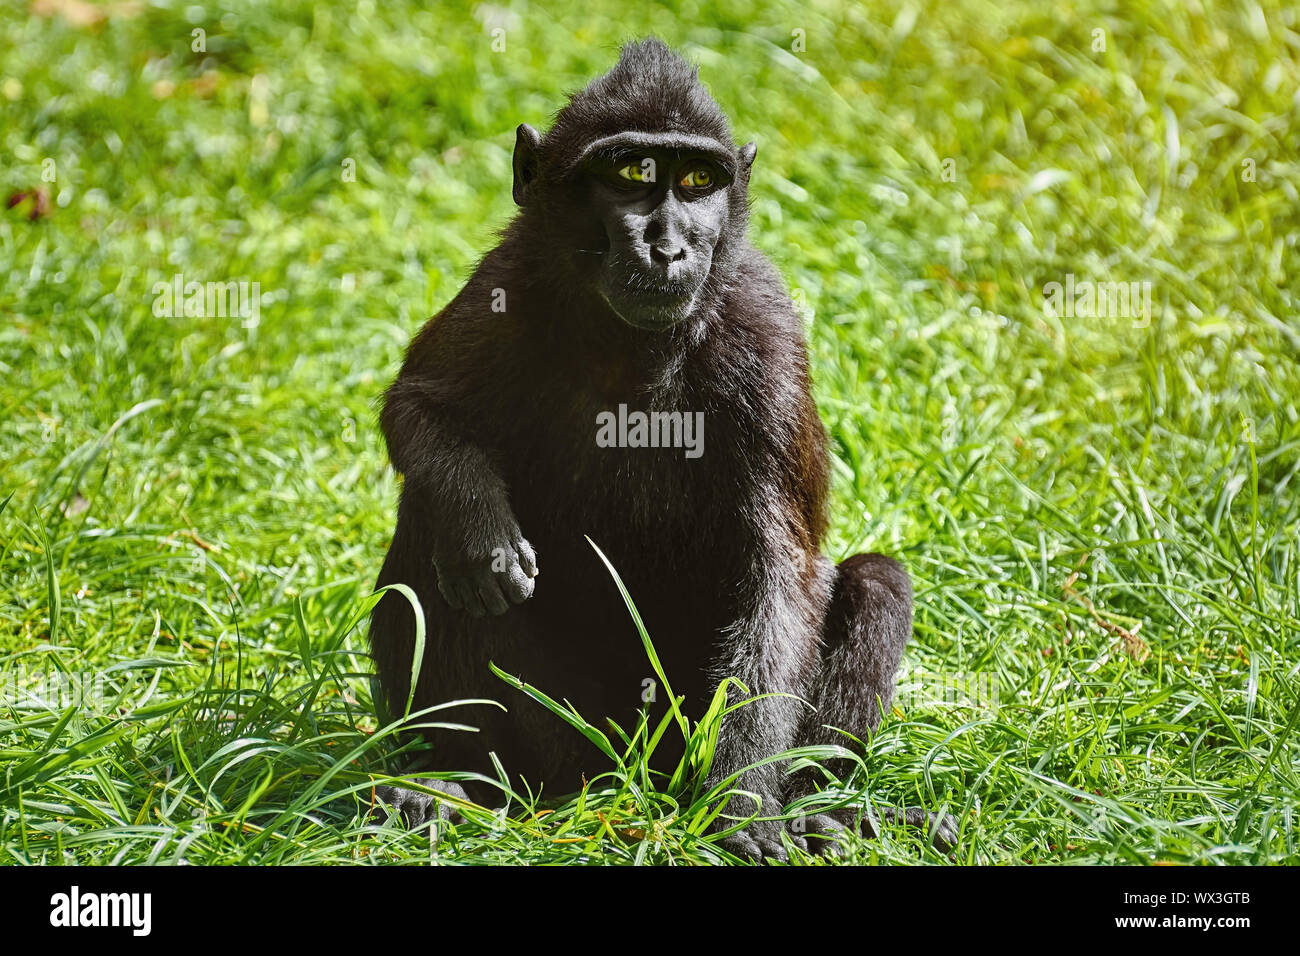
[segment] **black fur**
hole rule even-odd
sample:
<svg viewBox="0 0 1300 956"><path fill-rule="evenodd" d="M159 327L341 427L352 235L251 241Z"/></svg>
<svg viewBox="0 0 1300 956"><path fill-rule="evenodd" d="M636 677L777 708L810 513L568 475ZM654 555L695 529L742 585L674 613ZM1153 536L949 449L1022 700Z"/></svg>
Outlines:
<svg viewBox="0 0 1300 956"><path fill-rule="evenodd" d="M574 96L545 137L520 127L514 192L523 209L456 298L414 338L399 377L386 393L381 420L394 468L404 476L396 530L378 584L405 583L417 592L426 616L428 642L414 708L465 698L503 699L509 711L478 705L454 713L481 733L431 733L438 767L492 773L487 753L494 750L509 771L560 796L605 769L604 759L575 732L491 675L487 661L571 703L595 723L603 714L632 727L651 671L616 587L583 536L591 536L620 571L645 620L674 688L697 719L721 677L735 675L754 693L786 691L816 704L816 713L791 698L770 699L741 708L725 722L712 780L800 742L845 741L825 724L863 735L875 728L893 695L894 674L911 630L911 590L899 564L880 555L859 555L835 566L821 554L828 480L826 437L811 396L802 324L773 268L744 238L752 146L736 148L725 117L683 60L654 39L627 46L615 69ZM651 331L622 320L592 279L601 269L622 268L622 281L658 283L648 259L615 261L619 222L651 223L630 245L653 247L654 218L668 205L685 234L709 237L711 261L685 316L665 313L664 327ZM630 131L664 143L664 157L712 155L725 186L699 202L649 198L624 200L591 181L592 145ZM704 412L704 454L691 460L678 448L607 448L595 444L597 415L623 404L634 410ZM373 613L371 637L385 707L400 715L408 694L415 622L408 602L390 591ZM770 766L744 774L739 786L762 795L764 813L777 813L793 791L782 767ZM727 841L728 848L751 857L783 855L780 823L756 823ZM402 796L407 814L421 820L434 806ZM658 756L670 767L681 754L668 735ZM831 833L844 824L827 816L812 827ZM654 715L662 714L666 695L660 687Z"/></svg>

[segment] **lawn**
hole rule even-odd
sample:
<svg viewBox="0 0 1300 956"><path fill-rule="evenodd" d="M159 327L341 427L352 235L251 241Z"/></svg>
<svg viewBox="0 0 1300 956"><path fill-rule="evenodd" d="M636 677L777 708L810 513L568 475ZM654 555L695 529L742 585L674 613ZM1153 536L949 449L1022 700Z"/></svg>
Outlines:
<svg viewBox="0 0 1300 956"><path fill-rule="evenodd" d="M943 806L961 822L960 847L946 856L900 828L847 848L846 861L883 863L1299 863L1300 818L1300 8L1284 2L859 2L501 3L164 3L39 0L0 7L0 260L0 808L0 858L9 863L702 862L718 859L681 796L614 764L580 796L519 794L505 817L476 813L431 844L428 833L366 821L371 782L404 766L371 712L364 612L393 524L396 494L374 412L412 334L453 295L511 215L511 151L518 122L545 127L566 94L611 65L621 39L654 32L693 59L742 140L758 141L750 235L780 268L809 324L816 394L834 449L831 556L875 549L900 556L916 582L917 621L898 700L846 788L880 803ZM256 314L197 317L166 297L178 275L183 283L257 283ZM1136 295L1063 302L1054 285Z"/></svg>

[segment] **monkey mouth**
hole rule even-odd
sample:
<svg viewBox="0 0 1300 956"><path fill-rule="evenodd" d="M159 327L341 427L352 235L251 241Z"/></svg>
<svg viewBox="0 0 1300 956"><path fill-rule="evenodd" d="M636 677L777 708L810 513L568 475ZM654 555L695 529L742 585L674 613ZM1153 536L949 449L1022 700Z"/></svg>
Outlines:
<svg viewBox="0 0 1300 956"><path fill-rule="evenodd" d="M680 322L693 312L708 273L707 265L697 260L675 263L669 268L659 269L643 263L631 255L615 251L604 264L604 271L598 286L603 299L616 314L631 326L651 330L662 330Z"/></svg>
<svg viewBox="0 0 1300 956"><path fill-rule="evenodd" d="M698 284L674 283L672 284L643 284L628 292L628 297L640 299L649 305L655 305L665 307L670 307L675 304L693 299L698 288Z"/></svg>
<svg viewBox="0 0 1300 956"><path fill-rule="evenodd" d="M633 289L603 290L602 295L606 303L622 320L635 327L655 331L663 330L677 324L690 315L694 307L698 285L687 287L675 285L669 287L655 288L637 287Z"/></svg>
<svg viewBox="0 0 1300 956"><path fill-rule="evenodd" d="M621 276L605 283L605 297L639 301L649 305L670 307L674 304L695 299L702 284L702 278L691 274L671 277L638 271L628 271Z"/></svg>

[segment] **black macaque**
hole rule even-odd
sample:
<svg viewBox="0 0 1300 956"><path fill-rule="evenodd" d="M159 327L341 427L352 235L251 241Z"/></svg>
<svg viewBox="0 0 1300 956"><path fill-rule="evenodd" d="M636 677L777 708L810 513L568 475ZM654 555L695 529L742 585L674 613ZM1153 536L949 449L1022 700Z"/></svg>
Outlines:
<svg viewBox="0 0 1300 956"><path fill-rule="evenodd" d="M570 99L544 138L526 124L516 130L513 197L521 210L454 300L418 333L383 404L381 422L393 466L403 477L397 525L378 585L401 582L416 591L427 621L427 645L412 710L452 700L507 697L508 712L484 704L457 708L449 717L481 731L430 733L438 768L492 774L491 750L513 774L557 796L605 770L605 758L569 727L489 673L489 662L570 703L590 721L606 716L633 728L651 672L623 600L586 536L610 557L638 605L673 687L698 720L722 677L734 675L754 694L789 692L744 706L724 721L710 783L793 745L847 742L837 727L861 737L877 727L894 694L895 673L913 624L910 581L898 562L878 554L858 554L835 566L818 550L827 526L828 441L812 400L802 323L773 267L746 239L748 185L756 146L735 146L727 120L688 64L657 39L626 45L616 67ZM384 708L400 716L407 701L415 631L411 603L390 590L372 613L371 638ZM773 815L810 784L772 764L743 774L737 786L762 797L762 815ZM722 843L744 858L784 857L783 823L757 821ZM860 816L858 810L818 815L786 839L816 851ZM379 795L418 824L437 815L439 802L415 791L386 788ZM930 828L938 846L952 842L951 823L914 808L883 815ZM656 755L670 769L682 755L670 732ZM734 796L727 815L752 813L753 801ZM662 691L651 711L656 722L667 702ZM438 790L464 795L459 785L437 783Z"/></svg>

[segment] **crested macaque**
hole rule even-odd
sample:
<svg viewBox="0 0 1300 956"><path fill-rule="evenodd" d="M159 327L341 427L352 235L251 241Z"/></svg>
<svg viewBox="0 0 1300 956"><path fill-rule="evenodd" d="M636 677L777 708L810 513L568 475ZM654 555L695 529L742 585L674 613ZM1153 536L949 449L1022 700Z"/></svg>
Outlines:
<svg viewBox="0 0 1300 956"><path fill-rule="evenodd" d="M810 393L809 364L801 320L773 267L746 239L748 187L757 147L735 145L727 119L685 61L655 38L626 46L613 69L573 96L544 137L527 124L517 127L512 196L520 211L456 297L416 335L382 405L381 423L393 467L403 477L395 532L377 585L405 584L417 593L428 636L411 710L462 699L504 700L509 709L467 704L451 718L480 732L428 732L438 769L492 773L491 751L510 773L553 795L568 794L608 767L581 735L489 672L489 662L572 705L593 724L606 717L633 728L652 672L621 596L588 536L620 571L687 713L699 720L722 678L734 675L753 696L783 692L743 706L724 719L709 783L793 746L846 742L874 731L893 696L896 671L913 623L910 579L894 559L863 553L834 564L819 550L827 527L828 441ZM400 717L408 699L415 630L413 605L389 590L373 611L370 633L383 711ZM785 857L787 841L816 850L860 817L839 812L809 818L802 834L760 819L721 843L745 858ZM735 787L759 795L762 816L776 815L803 784L783 766L770 764L743 772ZM437 816L440 800L411 790L385 788L379 795L417 824ZM936 842L951 842L950 823L911 807L881 815L932 828ZM668 733L656 755L669 770L680 759L682 743ZM749 817L754 801L735 795L727 815ZM668 702L663 692L649 706L654 727ZM435 783L434 788L467 795L457 784Z"/></svg>

